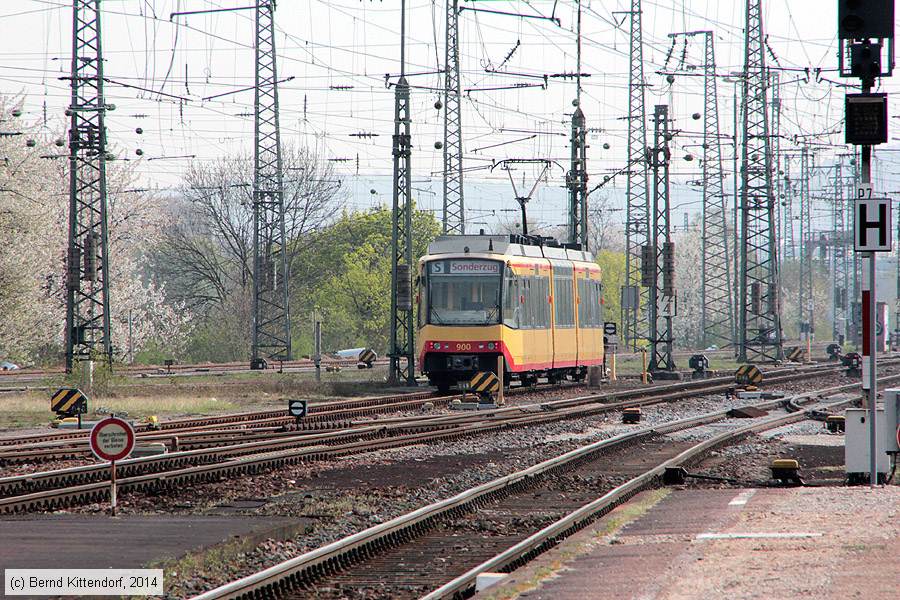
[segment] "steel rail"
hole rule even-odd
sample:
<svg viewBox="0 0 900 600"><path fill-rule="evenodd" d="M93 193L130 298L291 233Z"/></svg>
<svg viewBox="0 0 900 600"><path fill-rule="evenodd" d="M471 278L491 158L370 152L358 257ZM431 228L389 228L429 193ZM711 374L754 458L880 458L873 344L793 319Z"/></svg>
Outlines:
<svg viewBox="0 0 900 600"><path fill-rule="evenodd" d="M431 417L416 417L404 422L382 423L347 430L235 444L211 449L197 449L117 462L117 469L121 477L151 475L159 480L161 488L171 481L170 473L185 475L184 470L196 466L212 480L212 472L205 467L219 465L223 473L230 474L241 465L227 459L242 457L249 473L257 466L251 455L269 455L280 450L297 456L285 463L286 456L280 455L270 463L273 468L308 460L323 460L353 452L370 451L473 435L503 428L523 426L588 416L625 407L670 401L698 394L677 384L652 389L632 390L618 393L640 393L644 398L602 404L595 402L599 398L608 398L608 394L581 397L577 405L572 404L573 400L564 400L483 412L441 416L439 420ZM102 487L110 476L109 463L97 464L0 478L0 514L44 507L66 506L94 496L84 496L81 484L98 482ZM321 452L309 452L308 447L318 445L331 445ZM720 391L729 386L717 385L703 392ZM701 380L690 384L707 383L711 380ZM809 376L803 373L785 377Z"/></svg>
<svg viewBox="0 0 900 600"><path fill-rule="evenodd" d="M556 545L559 541L568 537L644 490L658 484L667 468L685 465L700 458L706 453L716 448L737 441L750 434L809 419L812 412L819 410L833 410L847 405L859 398L850 398L831 403L822 403L784 415L778 415L718 435L703 441L608 492L602 496L574 511L424 596L419 600L437 600L469 597L474 591L477 575L488 572L511 572ZM658 428L659 432L664 433L664 428Z"/></svg>
<svg viewBox="0 0 900 600"><path fill-rule="evenodd" d="M597 394L536 404L451 415L423 416L381 420L375 425L371 422L355 423L350 430L327 431L324 435L290 435L277 440L244 441L224 446L174 452L162 455L120 461L117 467L121 476L157 473L173 468L181 468L192 463L207 464L221 462L223 458L287 448L296 448L323 443L337 444L352 438L360 440L412 432L426 432L469 424L484 423L490 418L507 426L517 426L592 415L601 412L607 412L628 406L637 406L675 400L696 395L698 389L708 394L729 388L728 384L710 385L714 380L707 379L645 389L628 390L607 394ZM103 463L0 478L0 496L10 496L56 488L66 485L108 480L110 471L108 463ZM808 376L805 372L785 375L770 381L775 382ZM431 441L426 437L420 437L422 442ZM611 402L610 399L633 398ZM373 443L373 449L380 448Z"/></svg>
<svg viewBox="0 0 900 600"><path fill-rule="evenodd" d="M530 480L576 464L602 451L650 436L696 426L724 418L729 411L722 410L612 437L571 451L528 468L484 484L370 528L251 575L196 596L193 600L208 600L226 598L270 598L282 592L343 570L361 557L368 557L382 549L412 538L417 532L428 528L438 520L473 509L526 483ZM795 402L810 401L822 394L858 389L858 383L797 395L790 398ZM764 409L785 404L784 398L755 404L759 408ZM786 420L803 418L804 413L794 413L777 418ZM900 374L885 379L898 380ZM725 439L720 435L713 440Z"/></svg>
<svg viewBox="0 0 900 600"><path fill-rule="evenodd" d="M136 425L138 434L147 432L151 435L164 431L171 434L175 430L187 429L195 430L207 427L223 426L233 423L238 426L249 423L278 419L293 422L293 418L288 416L286 408L260 411L252 411L204 417L181 418L161 422L158 429L152 429L147 424ZM433 392L418 392L309 404L307 420L320 420L319 413L327 413L330 418L337 411L349 411L359 409L377 408L381 406L392 407L411 402L450 402L455 396L435 396ZM4 438L0 438L0 447L5 447L36 443L51 443L66 440L86 440L90 433L89 429L77 430Z"/></svg>

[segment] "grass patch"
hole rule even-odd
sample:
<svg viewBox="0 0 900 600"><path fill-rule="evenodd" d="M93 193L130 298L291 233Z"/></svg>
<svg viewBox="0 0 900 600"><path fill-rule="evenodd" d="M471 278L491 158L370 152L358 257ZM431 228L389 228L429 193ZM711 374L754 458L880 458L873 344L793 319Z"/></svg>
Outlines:
<svg viewBox="0 0 900 600"><path fill-rule="evenodd" d="M165 416L184 415L202 415L243 410L242 406L232 399L221 399L213 396L181 395L161 395L155 397L147 396L102 397L90 400L88 404L88 412L83 418L90 420L100 416L95 411L102 406L105 415L109 412L127 413L130 418L141 419L151 415ZM21 394L11 394L0 397L0 423L9 428L32 426L49 423L55 416L49 409L49 393L30 392Z"/></svg>
<svg viewBox="0 0 900 600"><path fill-rule="evenodd" d="M588 553L599 541L616 533L624 526L642 516L652 507L668 496L671 490L667 488L662 488L649 492L640 502L630 502L609 516L601 523L601 527L595 531L590 540L582 542L576 545L558 550L552 561L547 564L537 567L522 581L485 594L486 600L513 600L523 594L535 590L544 581L553 577L563 569L566 563L579 556Z"/></svg>
<svg viewBox="0 0 900 600"><path fill-rule="evenodd" d="M188 415L207 415L284 407L288 398L305 398L314 403L348 397L382 395L392 391L383 380L386 373L385 367L370 369L347 369L338 373L322 373L322 380L317 382L313 373L278 373L274 371L215 375L179 376L135 378L116 375L104 377L89 396L87 420L97 417L96 410L102 406L105 412L126 412L130 418L141 419L154 414L163 418ZM46 378L37 385L46 389L0 394L0 426L8 429L46 424L55 417L49 410L49 399L53 390L64 387L78 387L77 383L61 375Z"/></svg>

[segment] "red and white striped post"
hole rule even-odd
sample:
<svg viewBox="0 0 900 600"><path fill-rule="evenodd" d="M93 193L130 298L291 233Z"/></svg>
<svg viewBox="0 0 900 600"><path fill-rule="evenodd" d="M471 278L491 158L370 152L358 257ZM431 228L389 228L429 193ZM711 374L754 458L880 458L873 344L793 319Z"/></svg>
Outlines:
<svg viewBox="0 0 900 600"><path fill-rule="evenodd" d="M876 409L877 393L877 379L876 375L877 361L876 338L876 325L875 252L869 252L864 255L865 268L863 269L861 306L862 310L862 389L868 392L865 405L868 410L869 430L870 482L873 486L877 485L877 413Z"/></svg>

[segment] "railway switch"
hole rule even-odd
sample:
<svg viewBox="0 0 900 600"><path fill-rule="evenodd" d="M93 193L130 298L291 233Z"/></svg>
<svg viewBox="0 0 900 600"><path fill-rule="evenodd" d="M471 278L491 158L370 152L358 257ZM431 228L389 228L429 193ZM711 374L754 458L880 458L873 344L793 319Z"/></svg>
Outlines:
<svg viewBox="0 0 900 600"><path fill-rule="evenodd" d="M800 473L800 466L798 461L794 459L775 459L770 467L772 474L772 478L777 480L784 484L804 485Z"/></svg>
<svg viewBox="0 0 900 600"><path fill-rule="evenodd" d="M641 418L641 411L640 407L630 407L624 409L622 413L622 422L625 424L636 424L640 422Z"/></svg>
<svg viewBox="0 0 900 600"><path fill-rule="evenodd" d="M825 420L825 425L828 430L833 433L844 432L845 430L845 417L842 415L828 415Z"/></svg>
<svg viewBox="0 0 900 600"><path fill-rule="evenodd" d="M707 356L703 354L696 354L691 356L688 363L690 368L693 369L692 375L692 379L706 379L709 375L709 360Z"/></svg>
<svg viewBox="0 0 900 600"><path fill-rule="evenodd" d="M666 467L663 476L663 481L664 485L682 485L686 482L687 472L683 467L677 466L679 467Z"/></svg>
<svg viewBox="0 0 900 600"><path fill-rule="evenodd" d="M849 377L862 377L861 363L862 363L860 354L856 352L845 354L842 360L842 364L847 367L846 374Z"/></svg>

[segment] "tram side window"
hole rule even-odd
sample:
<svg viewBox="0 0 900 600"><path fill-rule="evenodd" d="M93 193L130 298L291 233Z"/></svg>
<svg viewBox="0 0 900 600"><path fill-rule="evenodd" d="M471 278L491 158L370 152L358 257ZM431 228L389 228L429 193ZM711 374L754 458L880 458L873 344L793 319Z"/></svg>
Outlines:
<svg viewBox="0 0 900 600"><path fill-rule="evenodd" d="M576 278L577 298L578 326L582 328L587 328L591 326L589 314L589 292L584 279Z"/></svg>
<svg viewBox="0 0 900 600"><path fill-rule="evenodd" d="M548 301L550 293L549 290L549 277L541 277L538 279L539 283L539 292L540 292L538 300L540 308L541 319L540 326L545 329L550 327L550 306Z"/></svg>
<svg viewBox="0 0 900 600"><path fill-rule="evenodd" d="M565 328L574 326L574 304L573 281L571 274L571 269L569 272L563 276L554 277L554 296L556 327L560 327Z"/></svg>
<svg viewBox="0 0 900 600"><path fill-rule="evenodd" d="M583 328L596 328L600 326L599 288L599 283L589 279L578 280L579 294L580 302L578 306L579 316L579 325Z"/></svg>
<svg viewBox="0 0 900 600"><path fill-rule="evenodd" d="M523 308L521 302L521 298L522 292L520 288L520 279L512 275L507 277L504 290L503 315L503 323L508 327L516 329L520 327L521 323Z"/></svg>
<svg viewBox="0 0 900 600"><path fill-rule="evenodd" d="M597 307L597 327L603 327L604 323L604 305L602 304L603 292L603 287L601 282L595 282L597 293L596 305Z"/></svg>

